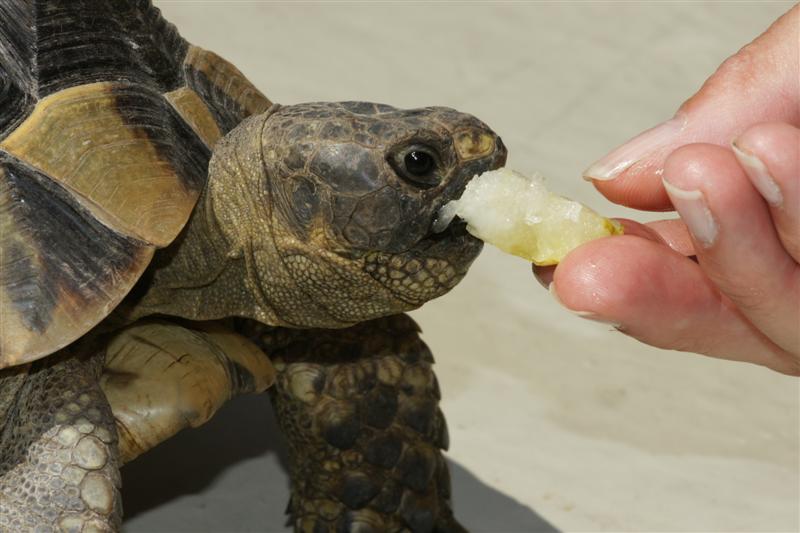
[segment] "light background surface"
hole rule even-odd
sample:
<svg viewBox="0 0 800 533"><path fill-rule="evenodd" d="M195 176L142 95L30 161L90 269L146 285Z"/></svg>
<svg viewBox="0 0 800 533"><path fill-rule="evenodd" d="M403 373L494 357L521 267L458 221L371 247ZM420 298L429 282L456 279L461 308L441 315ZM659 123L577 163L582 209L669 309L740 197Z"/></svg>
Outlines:
<svg viewBox="0 0 800 533"><path fill-rule="evenodd" d="M435 356L450 430L456 513L469 530L491 532L544 531L798 531L800 527L800 401L798 381L756 367L649 348L601 325L585 322L559 307L531 277L529 264L487 248L463 283L448 295L414 313ZM541 171L557 191L586 202L609 215L653 219L612 205L579 178L581 170L616 144L669 116L725 58L758 34L792 4L763 2L665 3L311 3L160 1L156 3L188 40L228 58L274 101L287 104L316 100L372 100L402 106L447 105L476 114L501 134L510 151L508 166L526 172ZM123 469L127 532L182 531L283 531L288 489L282 446L264 396L236 399L205 427L184 433Z"/></svg>

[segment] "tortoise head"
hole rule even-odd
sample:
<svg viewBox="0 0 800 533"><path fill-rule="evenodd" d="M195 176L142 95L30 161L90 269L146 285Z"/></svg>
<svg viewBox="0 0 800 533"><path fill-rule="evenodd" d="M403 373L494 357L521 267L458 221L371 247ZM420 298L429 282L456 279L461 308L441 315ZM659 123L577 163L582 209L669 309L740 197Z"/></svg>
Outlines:
<svg viewBox="0 0 800 533"><path fill-rule="evenodd" d="M413 309L449 291L460 281L482 248L482 242L469 235L458 220L442 233L433 233L432 225L439 208L462 193L467 182L478 173L504 165L507 152L498 135L475 117L439 106L405 111L384 105L359 102L338 103L315 103L273 108L267 116L242 126L253 149L257 130L260 158L247 180L252 190L250 195L264 203L263 223L250 224L250 240L259 285L266 291L280 323L309 327L342 327L366 320Z"/></svg>

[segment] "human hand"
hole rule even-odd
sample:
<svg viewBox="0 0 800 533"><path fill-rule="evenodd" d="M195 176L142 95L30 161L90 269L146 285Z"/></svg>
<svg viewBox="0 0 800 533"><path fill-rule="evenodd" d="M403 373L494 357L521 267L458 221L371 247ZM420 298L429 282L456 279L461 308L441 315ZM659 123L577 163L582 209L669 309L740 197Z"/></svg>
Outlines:
<svg viewBox="0 0 800 533"><path fill-rule="evenodd" d="M795 6L758 38L722 64L695 95L683 104L674 118L634 138L587 169L585 175L610 201L649 211L676 209L682 219L644 224L625 221L627 235L593 241L576 249L555 269L533 269L563 305L587 318L612 323L624 333L654 346L755 363L789 374L800 375L800 129L800 6Z"/></svg>

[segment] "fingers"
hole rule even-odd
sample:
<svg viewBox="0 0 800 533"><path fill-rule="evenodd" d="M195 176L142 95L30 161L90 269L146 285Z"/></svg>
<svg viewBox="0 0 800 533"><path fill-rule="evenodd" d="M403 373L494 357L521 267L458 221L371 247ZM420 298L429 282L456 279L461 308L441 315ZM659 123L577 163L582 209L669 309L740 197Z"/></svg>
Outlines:
<svg viewBox="0 0 800 533"><path fill-rule="evenodd" d="M666 210L670 208L670 202L661 184L661 175L666 157L679 146L696 142L704 142L726 146L751 124L774 121L800 124L800 113L796 100L800 90L800 83L797 48L800 19L800 6L795 6L758 38L722 64L695 95L682 105L676 117L640 135L612 152L585 171L585 177L592 180L600 192L614 202L636 208L651 210Z"/></svg>
<svg viewBox="0 0 800 533"><path fill-rule="evenodd" d="M767 204L753 186L731 151L714 145L695 144L679 148L665 162L663 180L670 199L691 233L700 266L705 274L741 311L744 316L778 345L790 352L800 355L800 304L800 269L784 248L776 232Z"/></svg>
<svg viewBox="0 0 800 533"><path fill-rule="evenodd" d="M651 345L758 363L786 373L800 375L800 183L800 112L796 97L800 92L800 65L796 47L800 36L800 6L795 6L758 38L726 61L692 98L683 104L674 118L634 138L587 169L585 174L608 199L631 207L652 210L677 209L682 219L640 225L626 224L627 235L586 244L569 254L554 271L537 271L566 306L584 317L618 324L623 331Z"/></svg>
<svg viewBox="0 0 800 533"><path fill-rule="evenodd" d="M661 244L635 236L625 235L591 242L575 250L556 269L551 289L564 306L583 317L613 324L623 332L651 345L663 348L700 353L723 358L757 363L785 373L796 374L800 373L794 358L772 342L748 321L725 296L720 293L696 263Z"/></svg>
<svg viewBox="0 0 800 533"><path fill-rule="evenodd" d="M757 125L749 129L732 144L735 155L756 189L763 196L767 203L780 240L784 248L796 262L800 263L800 130L788 124L772 123Z"/></svg>

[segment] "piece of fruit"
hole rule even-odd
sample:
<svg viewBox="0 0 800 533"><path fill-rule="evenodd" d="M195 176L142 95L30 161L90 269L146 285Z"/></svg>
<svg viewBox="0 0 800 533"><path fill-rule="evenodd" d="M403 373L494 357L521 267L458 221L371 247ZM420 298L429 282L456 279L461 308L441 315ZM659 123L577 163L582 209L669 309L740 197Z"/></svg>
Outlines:
<svg viewBox="0 0 800 533"><path fill-rule="evenodd" d="M480 174L470 181L460 199L452 201L441 208L433 230L442 231L456 215L466 221L468 230L472 235L509 253L526 259L540 266L557 264L568 253L579 245L594 239L611 235L622 234L623 230L619 223L601 216L594 211L578 202L556 195L547 190L540 176L529 177L509 169L504 168Z"/></svg>

